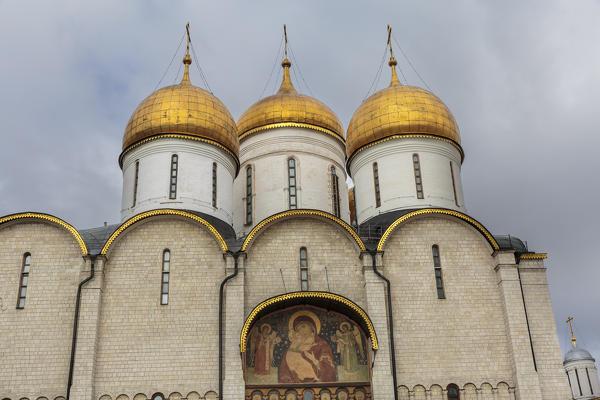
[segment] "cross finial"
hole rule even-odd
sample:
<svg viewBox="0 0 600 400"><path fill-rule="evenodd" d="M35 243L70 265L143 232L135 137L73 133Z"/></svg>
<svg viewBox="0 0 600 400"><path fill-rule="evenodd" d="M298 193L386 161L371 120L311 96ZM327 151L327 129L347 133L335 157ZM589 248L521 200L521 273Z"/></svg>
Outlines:
<svg viewBox="0 0 600 400"><path fill-rule="evenodd" d="M390 52L390 58L388 64L391 67L392 71L392 76L390 86L394 86L401 85L401 84L397 76L396 69L397 62L394 57L391 42L391 37L392 29L390 25L388 23L387 28L387 42Z"/></svg>
<svg viewBox="0 0 600 400"><path fill-rule="evenodd" d="M185 66L184 74L182 79L181 84L191 84L191 82L189 76L189 66L192 62L192 61L189 50L190 50L191 36L190 38L189 22L187 22L186 25L187 41L186 54L183 59L183 62Z"/></svg>
<svg viewBox="0 0 600 400"><path fill-rule="evenodd" d="M287 50L288 46L287 33L286 25L285 23L283 27L284 29L284 55L287 60Z"/></svg>
<svg viewBox="0 0 600 400"><path fill-rule="evenodd" d="M390 53L390 58L393 59L393 51L391 43L391 37L392 29L390 25L388 23L387 28L388 35L387 38L387 43L389 47Z"/></svg>
<svg viewBox="0 0 600 400"><path fill-rule="evenodd" d="M567 320L566 319L566 323L568 323L570 327L571 337L571 339L573 346L576 346L576 340L574 336L572 323L573 319L573 317L569 316Z"/></svg>

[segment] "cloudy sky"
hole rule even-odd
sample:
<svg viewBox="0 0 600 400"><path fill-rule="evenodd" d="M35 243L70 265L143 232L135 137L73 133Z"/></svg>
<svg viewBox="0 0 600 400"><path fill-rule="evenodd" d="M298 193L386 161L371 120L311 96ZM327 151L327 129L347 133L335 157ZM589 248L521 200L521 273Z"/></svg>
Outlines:
<svg viewBox="0 0 600 400"><path fill-rule="evenodd" d="M183 1L63 1L41 2L0 0L0 215L23 211L40 211L57 215L81 229L119 221L122 176L117 162L123 130L136 105L153 91L167 70L161 86L175 82L184 48L167 71L189 20L195 51L212 90L236 118L263 94L273 94L280 68L273 69L282 39L282 24L286 23L297 72L296 88L327 103L347 126L352 114L368 93L381 64L386 38L386 24L392 24L395 38L427 85L451 108L460 127L465 157L462 173L468 212L496 234L510 234L528 241L530 249L548 253L548 275L561 346L568 349L567 315L575 316L578 343L600 358L600 261L597 253L600 195L598 150L600 145L600 1L398 1L350 2L346 1L250 2ZM409 84L424 86L395 44L398 62ZM389 84L389 70L384 67L377 89ZM201 85L200 73L192 65L192 82Z"/></svg>

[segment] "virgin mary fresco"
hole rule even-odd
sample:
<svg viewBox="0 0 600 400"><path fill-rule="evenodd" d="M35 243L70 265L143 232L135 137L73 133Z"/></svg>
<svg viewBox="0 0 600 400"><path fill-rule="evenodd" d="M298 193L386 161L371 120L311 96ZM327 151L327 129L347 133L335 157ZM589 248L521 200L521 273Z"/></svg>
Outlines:
<svg viewBox="0 0 600 400"><path fill-rule="evenodd" d="M295 306L269 314L260 319L249 331L249 350L245 357L245 376L247 385L302 384L344 382L365 382L369 380L368 357L365 346L366 340L360 328L344 315L310 306Z"/></svg>
<svg viewBox="0 0 600 400"><path fill-rule="evenodd" d="M283 355L279 371L279 383L333 382L337 381L333 355L330 345L319 336L321 324L319 319L313 312L303 310L294 313L290 318L288 336L290 341L290 345Z"/></svg>

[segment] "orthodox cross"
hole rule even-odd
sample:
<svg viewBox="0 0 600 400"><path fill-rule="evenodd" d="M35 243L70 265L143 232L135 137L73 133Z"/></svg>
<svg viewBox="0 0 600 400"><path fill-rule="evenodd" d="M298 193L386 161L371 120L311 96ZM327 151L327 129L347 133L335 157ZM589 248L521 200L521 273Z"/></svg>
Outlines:
<svg viewBox="0 0 600 400"><path fill-rule="evenodd" d="M388 23L387 28L388 35L387 39L387 43L389 47L390 53L391 58L393 58L393 52L391 42L391 37L392 29L390 25Z"/></svg>
<svg viewBox="0 0 600 400"><path fill-rule="evenodd" d="M566 323L568 323L570 327L571 336L571 340L574 347L576 344L576 340L574 336L572 322L573 321L573 317L569 316L567 320L566 319Z"/></svg>
<svg viewBox="0 0 600 400"><path fill-rule="evenodd" d="M284 47L285 57L287 60L287 52L288 44L287 35L286 24L284 24Z"/></svg>
<svg viewBox="0 0 600 400"><path fill-rule="evenodd" d="M189 26L190 25L188 21L186 25L187 39L187 53L189 56L189 48L191 40Z"/></svg>

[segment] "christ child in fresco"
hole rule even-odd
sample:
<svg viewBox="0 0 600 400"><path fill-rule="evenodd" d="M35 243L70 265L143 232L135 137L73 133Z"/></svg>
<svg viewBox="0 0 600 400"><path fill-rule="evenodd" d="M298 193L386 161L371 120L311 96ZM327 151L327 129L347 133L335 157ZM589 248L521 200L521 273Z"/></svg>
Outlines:
<svg viewBox="0 0 600 400"><path fill-rule="evenodd" d="M273 359L273 351L276 344L280 343L281 339L278 337L276 332L272 330L271 326L268 324L263 324L260 328L259 333L252 339L255 341L254 346L256 349L254 361L254 373L258 378L271 376L271 367Z"/></svg>
<svg viewBox="0 0 600 400"><path fill-rule="evenodd" d="M329 344L319 336L320 322L318 318L314 313L307 311L300 311L293 314L290 318L289 327L290 325L289 333L290 345L283 355L279 371L279 383L288 383L329 382L336 382L336 373L333 359L333 355Z"/></svg>

